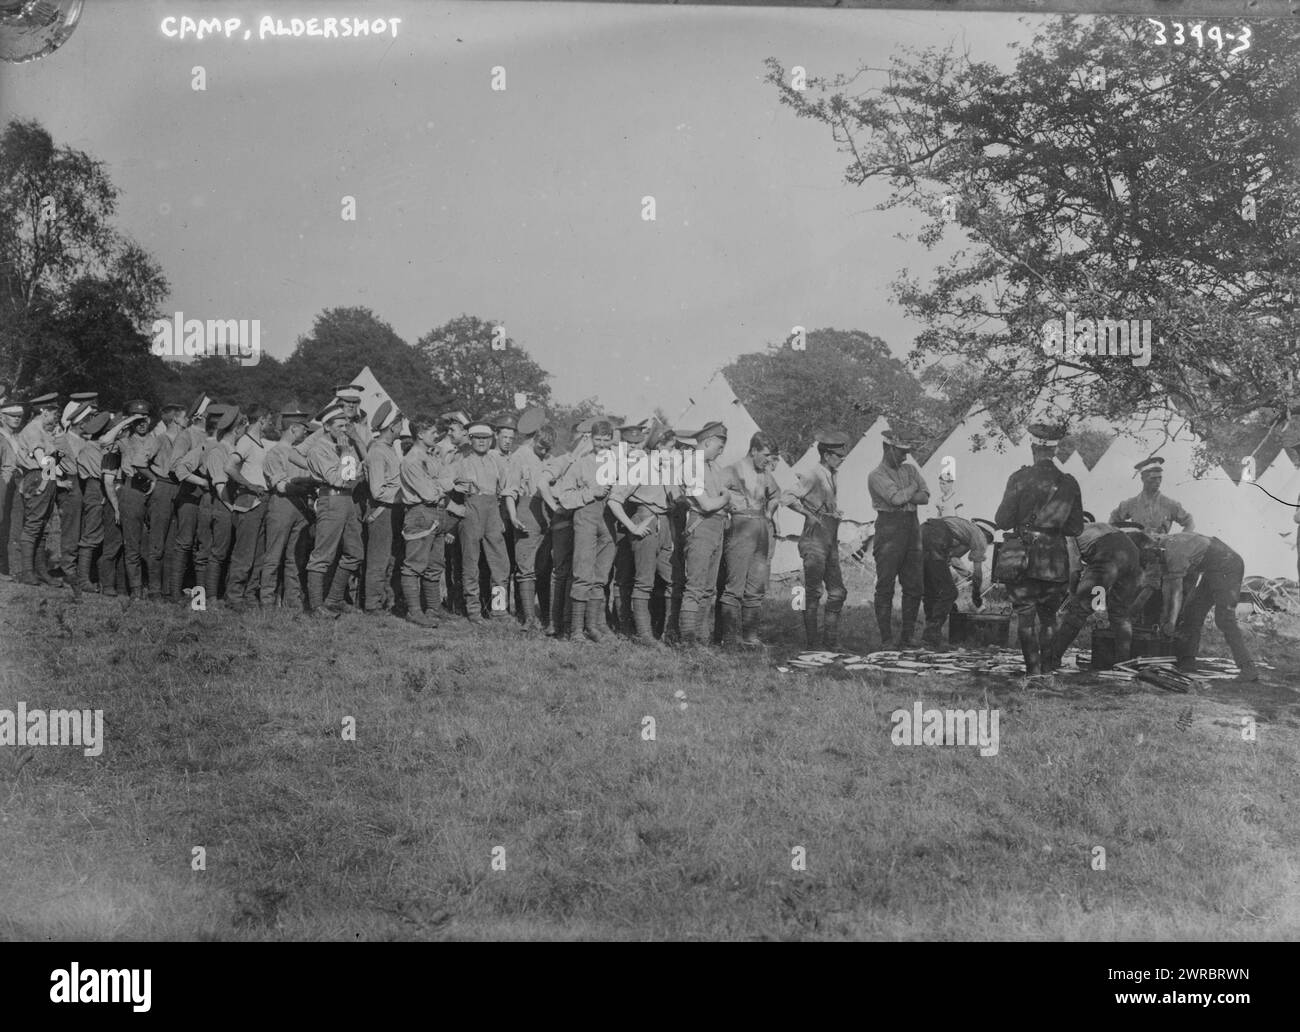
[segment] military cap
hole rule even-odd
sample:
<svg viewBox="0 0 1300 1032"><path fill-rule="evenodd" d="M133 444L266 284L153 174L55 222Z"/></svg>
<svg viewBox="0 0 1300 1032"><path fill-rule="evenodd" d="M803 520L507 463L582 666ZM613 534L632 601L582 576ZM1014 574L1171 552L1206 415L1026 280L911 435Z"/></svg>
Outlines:
<svg viewBox="0 0 1300 1032"><path fill-rule="evenodd" d="M545 424L545 415L544 410L538 407L527 409L518 419L517 432L522 436L528 436L536 433Z"/></svg>
<svg viewBox="0 0 1300 1032"><path fill-rule="evenodd" d="M400 412L391 401L385 401L379 407L371 421L371 429L378 433L387 429L400 416Z"/></svg>
<svg viewBox="0 0 1300 1032"><path fill-rule="evenodd" d="M711 421L704 426L695 436L697 441L701 443L713 437L720 437L725 440L728 435L726 425L719 421Z"/></svg>
<svg viewBox="0 0 1300 1032"><path fill-rule="evenodd" d="M814 436L819 449L843 456L847 454L850 449L851 441L850 437L845 431L823 431Z"/></svg>
<svg viewBox="0 0 1300 1032"><path fill-rule="evenodd" d="M502 413L493 417L490 421L491 426L495 429L517 429L517 419L512 413Z"/></svg>
<svg viewBox="0 0 1300 1032"><path fill-rule="evenodd" d="M1027 429L1031 439L1031 444L1042 447L1056 447L1066 435L1067 427L1060 423L1036 422L1029 425Z"/></svg>
<svg viewBox="0 0 1300 1032"><path fill-rule="evenodd" d="M479 420L468 427L468 436L472 438L490 438L494 436L492 428L488 423Z"/></svg>
<svg viewBox="0 0 1300 1032"><path fill-rule="evenodd" d="M186 411L186 406L182 403L172 400L162 405L159 411L164 413L170 411Z"/></svg>
<svg viewBox="0 0 1300 1032"><path fill-rule="evenodd" d="M108 427L111 421L111 414L107 412L100 412L88 418L83 425L81 431L86 438L95 438L102 434Z"/></svg>
<svg viewBox="0 0 1300 1032"><path fill-rule="evenodd" d="M1083 511L1082 516L1085 523L1094 523L1098 522L1093 514L1087 511Z"/></svg>
<svg viewBox="0 0 1300 1032"><path fill-rule="evenodd" d="M696 448L699 444L697 432L674 431L674 446L683 450Z"/></svg>
<svg viewBox="0 0 1300 1032"><path fill-rule="evenodd" d="M99 395L98 391L87 391L83 392L78 392L70 394L69 399L70 401L82 403L94 403L98 401Z"/></svg>
<svg viewBox="0 0 1300 1032"><path fill-rule="evenodd" d="M28 403L32 409L37 410L54 409L58 409L58 397L57 393L48 393L32 399Z"/></svg>
<svg viewBox="0 0 1300 1032"><path fill-rule="evenodd" d="M446 426L456 423L466 427L470 424L469 416L460 410L443 413L438 419Z"/></svg>
<svg viewBox="0 0 1300 1032"><path fill-rule="evenodd" d="M322 426L326 426L328 423L337 418L345 419L349 418L343 407L337 400L328 404L317 414L317 418Z"/></svg>
<svg viewBox="0 0 1300 1032"><path fill-rule="evenodd" d="M1148 474L1162 475L1165 459L1161 456L1151 456L1135 464L1134 469L1144 476Z"/></svg>
<svg viewBox="0 0 1300 1032"><path fill-rule="evenodd" d="M205 415L211 403L211 399L205 394L201 394L192 402L187 410L187 417L192 420Z"/></svg>
<svg viewBox="0 0 1300 1032"><path fill-rule="evenodd" d="M596 417L588 417L571 426L572 432L579 435L591 433L593 425L596 421Z"/></svg>
<svg viewBox="0 0 1300 1032"><path fill-rule="evenodd" d="M0 414L17 415L22 416L25 411L25 405L22 401L8 398L0 409Z"/></svg>
<svg viewBox="0 0 1300 1032"><path fill-rule="evenodd" d="M131 414L127 413L122 415L116 419L110 429L118 429L137 422L143 421L147 421L147 416L139 414Z"/></svg>
<svg viewBox="0 0 1300 1032"><path fill-rule="evenodd" d="M909 437L898 430L892 429L886 429L882 434L882 441L889 446L905 451L912 451L916 446L915 442Z"/></svg>
<svg viewBox="0 0 1300 1032"><path fill-rule="evenodd" d="M629 436L643 435L648 431L650 420L646 418L636 422L626 422L618 427L619 434L624 437Z"/></svg>
<svg viewBox="0 0 1300 1032"><path fill-rule="evenodd" d="M224 433L235 425L240 415L240 409L236 406L229 406L226 411L222 414L217 424L216 429L218 434Z"/></svg>
<svg viewBox="0 0 1300 1032"><path fill-rule="evenodd" d="M298 411L283 411L279 414L282 427L285 427L296 424L307 425L310 420L310 414Z"/></svg>
<svg viewBox="0 0 1300 1032"><path fill-rule="evenodd" d="M141 399L135 399L128 403L125 410L127 415L143 415L148 416L151 410L148 402Z"/></svg>
<svg viewBox="0 0 1300 1032"><path fill-rule="evenodd" d="M90 411L90 406L85 403L70 400L63 408L60 420L64 425L70 426L77 421L77 417L84 418Z"/></svg>
<svg viewBox="0 0 1300 1032"><path fill-rule="evenodd" d="M360 404L362 393L364 389L361 385L351 384L335 386L334 390L336 399L343 402Z"/></svg>

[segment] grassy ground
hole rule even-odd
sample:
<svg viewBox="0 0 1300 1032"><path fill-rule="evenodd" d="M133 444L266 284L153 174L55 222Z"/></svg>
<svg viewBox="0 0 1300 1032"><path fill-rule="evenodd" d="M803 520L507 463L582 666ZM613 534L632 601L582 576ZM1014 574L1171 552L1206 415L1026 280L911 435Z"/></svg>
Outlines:
<svg viewBox="0 0 1300 1032"><path fill-rule="evenodd" d="M1255 644L1277 669L1264 687L1220 684L1200 697L1076 680L1067 695L1029 694L999 680L776 672L776 661L796 652L795 619L778 589L768 616L777 644L768 657L561 643L447 620L437 632L353 615L324 625L273 614L203 614L91 596L73 608L64 593L0 583L4 637L0 707L73 706L104 710L106 746L96 759L75 748L0 748L0 938L305 939L1297 938L1300 934L1298 641L1270 631ZM1000 752L985 759L973 748L894 747L889 713L919 700L938 707L1000 708ZM865 610L848 613L846 649L867 648ZM1242 741L1241 716L1259 720L1256 743ZM356 718L356 741L342 738L344 717ZM1105 847L1105 870L1092 869L1094 846ZM792 869L795 846L806 851L806 871ZM193 848L206 850L206 870L193 870ZM655 741L643 740L644 718L655 718ZM1205 651L1222 651L1211 625Z"/></svg>

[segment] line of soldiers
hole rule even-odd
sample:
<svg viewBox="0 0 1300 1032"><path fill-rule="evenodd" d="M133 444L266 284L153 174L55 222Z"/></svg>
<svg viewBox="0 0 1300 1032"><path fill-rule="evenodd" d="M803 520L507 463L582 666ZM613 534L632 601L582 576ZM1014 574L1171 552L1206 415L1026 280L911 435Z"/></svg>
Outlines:
<svg viewBox="0 0 1300 1032"><path fill-rule="evenodd" d="M641 641L709 642L711 613L721 643L756 646L779 504L801 513L805 644L835 649L846 592L839 563L837 473L852 441L838 430L818 435L819 462L783 494L770 473L778 452L767 434L754 434L745 457L725 468L716 463L728 440L725 424L712 422L696 432L587 418L571 428L576 441L568 453L552 454L557 436L538 410L473 422L461 411L407 419L389 402L367 417L358 385L342 385L318 415L196 402L164 405L156 424L146 403L134 400L120 412L100 412L95 392L0 401L0 532L7 571L24 583L52 584L41 541L57 507L64 578L75 599L95 580L101 592L209 607L280 606L331 619L354 607L370 615L391 611L425 627L437 627L445 577L447 606L476 624L512 613L525 629L602 641L610 624ZM983 567L995 527L1008 531L997 576L1011 596L1028 675L1050 672L1083 626L1100 586L1121 661L1131 651L1132 615L1157 600L1161 629L1175 638L1180 668L1194 670L1201 626L1211 607L1246 681L1258 676L1234 616L1243 560L1220 540L1193 533L1191 515L1160 493L1161 459L1139 463L1145 488L1099 524L1083 511L1078 483L1054 463L1064 427L1038 423L1030 427L1033 464L1012 474L993 523L949 515L918 521L931 496L918 468L905 460L915 444L893 429L885 432L881 464L867 477L875 511L875 616L882 646L910 647L922 601L926 607L923 644L936 649L958 593L951 568L965 556L973 564L972 603L981 606ZM667 472L674 449L694 454L700 476L690 484L655 475L621 481L608 475L617 437L621 456ZM895 581L902 589L902 626L891 635Z"/></svg>
<svg viewBox="0 0 1300 1032"><path fill-rule="evenodd" d="M58 507L64 581L78 602L84 589L200 608L281 607L328 619L355 608L371 615L391 611L425 627L437 627L445 575L449 607L475 625L512 613L524 629L602 640L608 631L608 599L613 598L617 628L641 640L708 641L711 610L724 643L755 645L768 575L772 520L781 495L769 471L776 460L776 446L762 433L753 437L747 457L724 469L717 465L728 431L719 421L689 433L632 421L615 429L607 420L587 419L572 427L576 442L568 453L552 456L556 435L537 410L473 422L461 411L406 419L388 402L369 417L360 410L361 387L343 384L314 421L306 412L243 410L202 397L189 406L167 403L154 423L147 403L133 400L120 412L99 411L95 392L76 393L63 405L55 394L1 404L0 456L7 572L25 584L60 585L46 568L43 538ZM604 474L617 436L626 457L653 457L666 470L673 449L698 453L699 482L673 483L667 476L620 485Z"/></svg>

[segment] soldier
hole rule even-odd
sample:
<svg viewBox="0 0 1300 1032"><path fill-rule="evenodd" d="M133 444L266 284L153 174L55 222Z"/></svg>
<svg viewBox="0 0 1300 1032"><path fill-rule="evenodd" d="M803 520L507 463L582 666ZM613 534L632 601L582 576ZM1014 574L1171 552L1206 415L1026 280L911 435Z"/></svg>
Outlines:
<svg viewBox="0 0 1300 1032"><path fill-rule="evenodd" d="M590 452L594 418L586 418L573 425L571 429L575 439L569 453L552 458L544 468L543 486L539 486L544 498L552 508L550 524L552 581L549 636L568 637L573 631L570 604L574 539L574 510L567 508L556 492L557 485L574 464Z"/></svg>
<svg viewBox="0 0 1300 1032"><path fill-rule="evenodd" d="M876 567L875 612L882 648L887 647L891 637L892 610L895 580L900 582L902 590L902 619L900 633L894 647L907 649L911 645L924 588L921 536L916 508L929 502L929 491L918 469L904 460L915 445L895 431L889 430L883 433L883 462L868 476L868 487L876 516L873 552Z"/></svg>
<svg viewBox="0 0 1300 1032"><path fill-rule="evenodd" d="M686 645L709 642L708 615L714 603L722 554L727 514L733 504L733 495L724 485L722 472L715 463L727 444L727 429L722 422L711 422L693 436L700 446L694 457L695 484L685 494L686 520L683 532L685 581L680 614L680 641Z"/></svg>
<svg viewBox="0 0 1300 1032"><path fill-rule="evenodd" d="M93 417L94 409L89 403L70 400L64 409L61 421L63 432L56 440L56 446L61 456L58 477L56 481L56 503L60 518L60 552L65 582L71 587L74 602L80 602L81 584L77 576L77 551L81 533L82 487L78 469L78 454L86 442L81 432L88 417Z"/></svg>
<svg viewBox="0 0 1300 1032"><path fill-rule="evenodd" d="M505 607L495 605L499 596L503 603L509 568L505 547L499 500L505 485L505 468L498 456L489 454L493 439L492 429L486 422L470 425L468 432L473 451L469 454L460 456L455 463L455 488L464 494L466 511L459 528L462 569L462 588L465 596L466 616L472 624L480 624L485 616L491 618L493 611L503 611ZM480 551L486 554L490 573L490 597L484 601L479 598L478 563Z"/></svg>
<svg viewBox="0 0 1300 1032"><path fill-rule="evenodd" d="M100 458L102 492L107 508L102 510L103 546L99 561L100 595L113 596L129 592L123 556L122 512L118 494L121 466L120 436L128 433L135 424L147 420L147 416L140 414L126 416L119 412L112 412L110 427L100 438L101 449Z"/></svg>
<svg viewBox="0 0 1300 1032"><path fill-rule="evenodd" d="M410 421L415 441L399 462L400 492L404 507L402 534L405 545L401 582L406 618L417 625L432 628L440 626L437 614L444 560L443 536L457 528L457 517L449 511L450 495L455 485L454 460L449 462L438 446L438 425L431 417L417 416Z"/></svg>
<svg viewBox="0 0 1300 1032"><path fill-rule="evenodd" d="M924 646L940 650L943 646L943 631L958 596L958 590L952 574L952 565L968 555L973 568L972 579L972 605L978 609L982 605L983 567L988 546L992 544L993 532L962 517L948 516L928 519L920 530L923 556L923 595L926 624L922 639Z"/></svg>
<svg viewBox="0 0 1300 1032"><path fill-rule="evenodd" d="M0 408L0 562L6 575L17 580L21 568L19 544L23 519L23 498L19 491L20 473L18 466L18 449L17 436L21 429L25 410L24 404L12 398L6 398Z"/></svg>
<svg viewBox="0 0 1300 1032"><path fill-rule="evenodd" d="M226 595L228 605L234 608L259 601L259 579L265 547L265 524L268 511L269 490L265 475L265 462L269 449L265 435L273 424L275 416L271 410L252 406L247 415L247 428L236 439L224 469L232 502L233 540Z"/></svg>
<svg viewBox="0 0 1300 1032"><path fill-rule="evenodd" d="M211 502L208 519L208 549L204 581L205 603L208 608L216 608L223 575L229 567L234 534L237 498L247 497L240 490L241 486L231 481L227 472L236 443L249 423L237 407L231 406L218 419L215 428L215 440L204 454L203 463L210 485ZM228 597L241 601L233 592L228 592Z"/></svg>
<svg viewBox="0 0 1300 1032"><path fill-rule="evenodd" d="M646 463L657 472L653 483L617 484L612 487L607 503L609 511L625 531L617 545L616 564L623 565L622 584L631 586L629 602L635 639L644 644L654 644L655 640L651 609L652 599L667 592L673 578L672 561L674 548L670 509L675 496L669 473L671 431L664 427L652 433L645 446Z"/></svg>
<svg viewBox="0 0 1300 1032"><path fill-rule="evenodd" d="M401 532L403 518L402 501L399 497L401 457L393 446L402 428L402 414L390 400L380 405L371 421L371 429L374 437L366 456L367 479L371 504L364 523L365 551L364 614L375 615L383 613L387 587L392 573L394 540Z"/></svg>
<svg viewBox="0 0 1300 1032"><path fill-rule="evenodd" d="M763 646L757 634L769 575L769 548L772 524L782 494L770 471L776 461L776 448L771 438L762 432L752 435L747 456L723 470L722 487L732 493L734 501L724 545L725 584L720 609L722 644L729 645Z"/></svg>
<svg viewBox="0 0 1300 1032"><path fill-rule="evenodd" d="M1066 536L1077 536L1083 528L1083 512L1077 480L1057 467L1054 457L1066 427L1037 422L1029 427L1033 465L1021 468L1009 478L995 518L997 528L1014 532L1025 549L1025 565L1006 581L1016 615L1020 645L1029 677L1043 673L1042 657L1052 656L1056 624L1056 615L1068 591L1069 557ZM1037 634L1033 622L1037 616Z"/></svg>
<svg viewBox="0 0 1300 1032"><path fill-rule="evenodd" d="M319 619L336 619L345 609L345 593L349 576L356 573L363 560L360 517L354 495L362 479L362 457L354 442L355 424L349 418L346 405L335 404L321 413L323 435L307 445L305 457L312 476L318 483L316 506L316 542L307 565L308 600L312 616ZM326 578L337 557L337 569L326 596Z"/></svg>
<svg viewBox="0 0 1300 1032"><path fill-rule="evenodd" d="M155 458L164 440L151 433L150 408L147 402L138 399L127 404L127 415L141 415L147 417L135 422L120 439L121 467L117 496L119 504L127 579L130 596L133 600L144 599L146 586L145 565L149 551L148 514L149 501L155 482ZM153 586L158 570L148 576L148 585Z"/></svg>
<svg viewBox="0 0 1300 1032"><path fill-rule="evenodd" d="M493 416L489 421L494 434L494 442L488 454L497 458L504 470L508 465L508 458L514 447L518 420L509 412ZM516 569L515 548L515 531L507 511L506 498L503 494L499 501L500 515L509 571L507 578L507 611L514 606L514 574ZM481 556L479 564L480 593L490 595L490 570L485 558Z"/></svg>
<svg viewBox="0 0 1300 1032"><path fill-rule="evenodd" d="M326 413L337 407L341 408L345 417L347 434L358 454L364 455L370 443L372 436L365 411L361 407L361 399L365 389L359 384L335 385L333 398L321 409L316 418L322 425L308 435L308 447L325 436L324 417Z"/></svg>
<svg viewBox="0 0 1300 1032"><path fill-rule="evenodd" d="M607 513L605 501L616 479L605 457L613 458L613 427L608 421L598 420L591 427L591 450L571 463L557 484L555 495L561 507L573 513L572 580L570 603L573 637L583 633L592 641L600 642L605 639L604 617L605 589L613 559L614 545L613 516Z"/></svg>
<svg viewBox="0 0 1300 1032"><path fill-rule="evenodd" d="M1216 625L1223 634L1239 670L1237 682L1257 682L1259 678L1257 666L1244 640L1235 616L1245 569L1242 557L1218 538L1187 532L1157 537L1157 542L1164 550L1162 631L1174 639L1178 670L1194 673L1205 616L1214 608Z"/></svg>
<svg viewBox="0 0 1300 1032"><path fill-rule="evenodd" d="M541 627L534 609L536 594L536 557L548 522L544 501L538 490L544 466L554 444L555 433L552 427L541 425L542 413L539 408L528 412L519 420L518 429L523 438L519 446L508 457L505 502L507 523L513 532L514 546L512 561L519 592L519 611L522 615L525 631L535 631Z"/></svg>
<svg viewBox="0 0 1300 1032"><path fill-rule="evenodd" d="M179 601L179 596L171 592L173 578L169 575L173 557L176 522L176 502L181 486L171 473L171 461L177 449L190 447L185 406L175 402L162 405L160 425L156 429L160 439L150 463L150 471L154 479L153 487L148 499L147 515L149 527L147 561L148 591L150 599L160 597L169 602Z"/></svg>
<svg viewBox="0 0 1300 1032"><path fill-rule="evenodd" d="M689 484L684 483L670 492L668 518L672 542L671 579L664 623L663 640L671 644L679 643L681 639L680 621L686 583L685 548L685 529L688 513L687 501ZM697 460L698 443L692 430L668 431L671 439L668 444L674 452L669 461L678 462L684 474Z"/></svg>
<svg viewBox="0 0 1300 1032"><path fill-rule="evenodd" d="M260 601L264 609L274 606L282 568L283 572L282 606L286 610L299 613L302 609L301 570L299 543L308 524L308 498L313 488L310 469L300 449L307 437L308 412L284 411L280 414L281 436L268 450L263 463L263 475L270 493L265 520L265 548L260 577Z"/></svg>
<svg viewBox="0 0 1300 1032"><path fill-rule="evenodd" d="M195 569L195 584L200 586L204 583L210 539L211 508L212 500L203 460L207 449L215 442L215 428L228 406L211 404L207 395L200 395L187 410L187 428L178 435L172 446L169 473L178 486L174 507L175 523L167 596L178 602L189 604L182 591L191 558Z"/></svg>
<svg viewBox="0 0 1300 1032"><path fill-rule="evenodd" d="M81 422L82 445L77 452L77 476L80 482L81 512L77 520L78 535L73 562L75 569L71 577L74 602L79 602L81 589L90 589L93 564L104 539L103 513L104 495L102 480L102 449L108 442L101 439L112 423L109 413L100 412Z"/></svg>
<svg viewBox="0 0 1300 1032"><path fill-rule="evenodd" d="M1193 517L1176 501L1161 494L1160 489L1162 483L1164 458L1159 456L1152 456L1136 464L1134 468L1140 473L1143 487L1139 495L1121 502L1110 514L1109 524L1115 525L1123 521L1133 521L1139 523L1148 535L1163 535L1169 533L1174 522L1178 523L1184 532L1192 532L1194 528Z"/></svg>
<svg viewBox="0 0 1300 1032"><path fill-rule="evenodd" d="M450 466L457 458L471 451L468 440L469 417L463 412L458 410L444 413L440 418L443 434L435 449L444 464ZM464 612L464 597L461 582L462 563L457 522L454 532L444 535L444 565L447 583L447 596L448 607L453 613ZM463 509L463 499L457 499L457 505Z"/></svg>
<svg viewBox="0 0 1300 1032"><path fill-rule="evenodd" d="M633 613L631 604L635 575L631 543L626 529L618 520L616 515L611 511L614 516L615 544L615 556L613 566L613 598L615 602L615 622L620 633L630 636L635 634ZM642 463L647 462L644 446L650 422L648 418L637 421L626 421L616 429L619 440L616 451L625 458L620 461Z"/></svg>
<svg viewBox="0 0 1300 1032"><path fill-rule="evenodd" d="M1084 513L1084 526L1076 541L1081 567L1077 581L1073 587L1052 646L1041 657L1044 671L1059 670L1061 658L1087 621L1093 609L1096 588L1103 589L1108 622L1115 635L1115 662L1125 662L1131 657L1132 629L1131 615L1142 578L1142 551L1131 535L1108 524L1095 522L1090 513Z"/></svg>
<svg viewBox="0 0 1300 1032"><path fill-rule="evenodd" d="M804 567L805 607L803 616L807 648L816 648L818 643L818 610L824 583L826 588L826 611L822 641L829 650L838 647L838 621L847 596L840 568L838 540L839 522L842 514L837 503L836 472L849 452L850 438L845 432L833 431L817 436L819 464L799 476L796 487L783 495L782 503L806 518L798 548Z"/></svg>
<svg viewBox="0 0 1300 1032"><path fill-rule="evenodd" d="M34 399L29 403L34 414L17 436L17 466L21 477L19 490L24 500L20 543L21 583L56 585L46 570L43 542L55 500L57 472L60 460L55 437L60 411L57 395L52 393Z"/></svg>

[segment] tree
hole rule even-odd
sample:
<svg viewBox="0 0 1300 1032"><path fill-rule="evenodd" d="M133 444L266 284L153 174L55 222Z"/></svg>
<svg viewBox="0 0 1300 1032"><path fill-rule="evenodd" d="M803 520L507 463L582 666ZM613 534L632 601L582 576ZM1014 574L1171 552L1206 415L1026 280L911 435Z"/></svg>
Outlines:
<svg viewBox="0 0 1300 1032"><path fill-rule="evenodd" d="M463 409L473 417L484 417L500 411L516 411L516 393L526 394L528 404L546 404L550 398L549 375L505 331L499 323L462 314L418 339L416 349L430 368L435 370L456 407Z"/></svg>
<svg viewBox="0 0 1300 1032"><path fill-rule="evenodd" d="M1209 436L1217 422L1286 413L1288 373L1298 358L1296 295L1300 209L1300 125L1294 101L1300 88L1300 27L1278 21L1234 57L1213 47L1157 45L1150 21L1066 18L1051 22L1019 55L1010 74L944 49L896 54L890 67L810 80L808 92L794 90L779 62L770 58L768 80L797 115L823 122L848 160L846 182L885 181L892 191L881 207L912 206L929 220L917 237L931 248L951 229L960 229L969 242L925 283L904 273L894 284L896 298L927 327L915 342L914 363L957 355L979 367L981 395L1017 412L1020 423L1047 384L1066 393L1074 410L1115 418L1170 405L1185 413L1198 433ZM1149 366L1116 355L1045 355L1041 331L1068 311L1083 319L1151 319L1153 342ZM860 76L878 83L862 90Z"/></svg>
<svg viewBox="0 0 1300 1032"><path fill-rule="evenodd" d="M100 364L105 356L89 353L81 337L62 338L59 327L84 326L87 306L103 314L120 331L125 325L138 335L156 316L169 287L155 260L111 225L118 194L101 163L82 152L54 145L51 135L35 121L12 120L0 136L0 373L17 387L68 387L57 378L71 371ZM95 348L120 344L125 348L120 357L130 376L134 361L132 333L96 331Z"/></svg>
<svg viewBox="0 0 1300 1032"><path fill-rule="evenodd" d="M333 395L335 386L349 383L366 365L402 411L435 413L451 402L451 396L420 350L411 347L395 333L391 326L365 307L335 307L318 315L309 334L299 338L294 351L284 364L285 379L295 395L317 406L322 405Z"/></svg>
<svg viewBox="0 0 1300 1032"><path fill-rule="evenodd" d="M844 331L827 328L808 332L803 350L793 350L787 343L769 344L765 351L743 354L722 370L736 395L751 413L762 413L761 427L774 437L786 458L794 462L810 444L817 430L835 428L860 438L881 415L911 433L932 434L947 421L947 406L940 400L927 396L918 382L880 339L861 331Z"/></svg>

